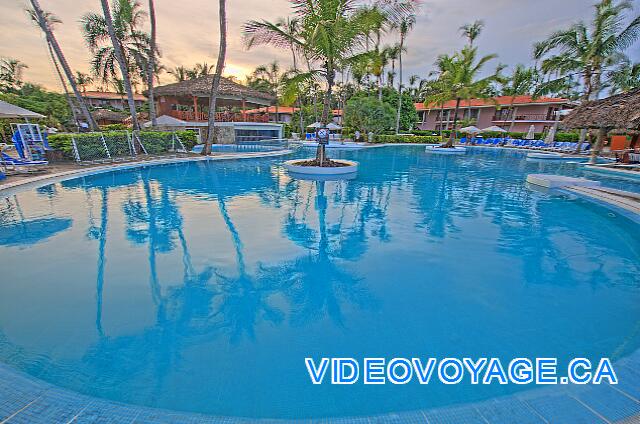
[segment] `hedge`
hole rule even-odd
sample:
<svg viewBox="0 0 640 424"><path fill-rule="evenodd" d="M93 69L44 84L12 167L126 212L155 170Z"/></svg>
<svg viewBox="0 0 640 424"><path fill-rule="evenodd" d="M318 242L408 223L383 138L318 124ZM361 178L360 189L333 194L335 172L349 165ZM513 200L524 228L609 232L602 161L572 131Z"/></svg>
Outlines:
<svg viewBox="0 0 640 424"><path fill-rule="evenodd" d="M411 143L428 144L441 143L442 139L438 136L423 136L401 135L375 135L373 142L376 143Z"/></svg>
<svg viewBox="0 0 640 424"><path fill-rule="evenodd" d="M101 135L104 135L109 145L109 139L120 139L128 134L124 131L108 131L100 133L68 133L52 134L48 136L49 145L54 149L62 151L65 157L69 159L73 159L72 137L82 138L85 145L88 143L102 143ZM140 131L140 137L148 153L154 154L166 151L169 145L172 141L172 132L154 131ZM174 132L180 139L188 152L197 144L197 134L193 131L183 130ZM126 152L118 152L121 154L126 154Z"/></svg>

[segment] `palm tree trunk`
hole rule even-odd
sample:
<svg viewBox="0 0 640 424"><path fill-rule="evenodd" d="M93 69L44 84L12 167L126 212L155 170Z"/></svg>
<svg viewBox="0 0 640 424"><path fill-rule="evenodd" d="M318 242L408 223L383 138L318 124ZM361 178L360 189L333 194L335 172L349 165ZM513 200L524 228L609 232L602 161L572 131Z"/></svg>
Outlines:
<svg viewBox="0 0 640 424"><path fill-rule="evenodd" d="M305 128L304 127L304 118L302 114L302 103L300 94L298 93L296 102L298 106L300 131L300 135L301 137L304 133ZM292 55L294 72L298 72L297 65L297 60L295 52L294 46L292 43L290 46Z"/></svg>
<svg viewBox="0 0 640 424"><path fill-rule="evenodd" d="M220 34L219 49L216 67L211 88L209 106L207 139L202 154L208 156L211 152L211 148L214 138L215 114L221 76L225 65L227 41L226 43L227 33L226 8L226 0L219 0L219 20Z"/></svg>
<svg viewBox="0 0 640 424"><path fill-rule="evenodd" d="M399 134L400 126L401 111L402 99L402 87L403 73L402 75L403 68L402 57L402 53L404 38L405 37L401 36L400 41L399 52L398 57L399 73L398 96L397 112L396 121L396 126L395 130L396 134Z"/></svg>
<svg viewBox="0 0 640 424"><path fill-rule="evenodd" d="M108 0L101 0L102 7L106 25L111 41L113 45L114 51L122 76L124 88L126 92L132 123L133 130L138 130L140 129L137 118L137 113L128 69L126 61L124 57L120 42L116 35Z"/></svg>
<svg viewBox="0 0 640 424"><path fill-rule="evenodd" d="M45 34L47 41L50 45L55 53L69 83L76 99L89 126L93 130L100 130L89 110L76 84L75 79L66 59L57 41L46 20L44 13L40 7L38 0L30 0L30 2L36 15L39 25Z"/></svg>
<svg viewBox="0 0 640 424"><path fill-rule="evenodd" d="M453 147L454 142L455 138L458 116L459 107L461 99L462 98L458 97L456 99L456 104L454 112L454 116L453 127L450 134L449 140L446 144L445 147Z"/></svg>
<svg viewBox="0 0 640 424"><path fill-rule="evenodd" d="M590 164L595 164L604 144L604 141L607 135L607 129L601 127L598 131L597 139L596 144L591 151Z"/></svg>
<svg viewBox="0 0 640 424"><path fill-rule="evenodd" d="M321 120L322 125L325 126L328 124L329 117L329 113L331 108L331 103L332 91L334 83L335 74L334 73L333 65L327 62L326 67L327 91L324 99L322 115ZM319 161L319 165L323 166L326 155L325 145L321 144L318 144L317 153L317 160Z"/></svg>
<svg viewBox="0 0 640 424"><path fill-rule="evenodd" d="M71 99L66 82L63 76L50 43L47 42L48 50L55 69L63 88L65 98L69 106L77 129L79 128L79 121L76 112L75 107Z"/></svg>
<svg viewBox="0 0 640 424"><path fill-rule="evenodd" d="M150 38L150 51L148 63L147 79L148 89L148 102L151 121L153 127L157 126L157 118L155 105L154 86L155 61L156 47L156 27L155 6L153 0L149 0L149 13L151 33Z"/></svg>

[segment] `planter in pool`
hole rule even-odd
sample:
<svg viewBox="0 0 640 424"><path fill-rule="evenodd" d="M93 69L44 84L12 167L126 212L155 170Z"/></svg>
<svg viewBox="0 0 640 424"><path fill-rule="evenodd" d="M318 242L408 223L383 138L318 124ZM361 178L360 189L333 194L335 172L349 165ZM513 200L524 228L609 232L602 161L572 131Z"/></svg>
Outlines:
<svg viewBox="0 0 640 424"><path fill-rule="evenodd" d="M425 151L429 153L442 154L465 154L466 152L465 147L457 146L452 147L448 148L440 147L440 145L429 145L425 147Z"/></svg>
<svg viewBox="0 0 640 424"><path fill-rule="evenodd" d="M286 161L284 164L285 169L294 176L298 175L311 176L309 175L318 176L348 176L357 172L358 167L358 163L353 161L332 159L333 162L337 162L343 164L344 166L325 167L313 166L306 166L301 164L313 159L308 158L306 159L298 159Z"/></svg>

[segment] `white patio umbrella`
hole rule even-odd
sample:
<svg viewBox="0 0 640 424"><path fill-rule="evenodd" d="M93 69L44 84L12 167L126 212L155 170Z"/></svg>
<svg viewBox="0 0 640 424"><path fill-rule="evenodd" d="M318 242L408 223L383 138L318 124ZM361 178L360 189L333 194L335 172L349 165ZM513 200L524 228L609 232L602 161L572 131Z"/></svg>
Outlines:
<svg viewBox="0 0 640 424"><path fill-rule="evenodd" d="M483 131L474 126L469 126L467 127L461 128L459 131L463 133L472 134L477 134Z"/></svg>
<svg viewBox="0 0 640 424"><path fill-rule="evenodd" d="M318 122L315 122L307 126L307 128L319 128L323 126L322 123Z"/></svg>
<svg viewBox="0 0 640 424"><path fill-rule="evenodd" d="M498 126L496 126L495 125L483 129L480 131L485 132L496 132L507 133L508 131Z"/></svg>
<svg viewBox="0 0 640 424"><path fill-rule="evenodd" d="M337 130L342 129L342 127L332 122L327 125L327 127L328 129L333 130Z"/></svg>
<svg viewBox="0 0 640 424"><path fill-rule="evenodd" d="M531 125L528 130L527 135L526 133L525 139L530 140L534 139L535 137L535 126L533 125Z"/></svg>
<svg viewBox="0 0 640 424"><path fill-rule="evenodd" d="M43 118L46 117L40 114L18 106L5 102L0 100L0 118L23 118L28 120L30 118Z"/></svg>

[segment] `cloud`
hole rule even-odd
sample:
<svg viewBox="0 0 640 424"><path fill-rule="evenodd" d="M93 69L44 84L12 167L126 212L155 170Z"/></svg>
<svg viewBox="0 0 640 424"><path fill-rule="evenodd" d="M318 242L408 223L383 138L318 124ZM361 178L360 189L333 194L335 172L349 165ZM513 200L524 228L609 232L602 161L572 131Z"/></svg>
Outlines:
<svg viewBox="0 0 640 424"><path fill-rule="evenodd" d="M530 62L532 43L542 39L550 33L581 19L589 19L593 12L593 0L426 0L414 30L408 37L405 59L405 75L416 74L426 78L437 55L450 52L463 46L464 42L458 30L461 25L479 19L485 21L485 29L477 41L481 54L497 53L499 62L511 65ZM158 41L163 55L162 63L169 68L178 65L191 66L198 62L215 63L218 46L217 2L210 0L190 0L177 2L172 0L156 0L158 27ZM38 29L29 22L24 11L27 1L3 0L0 4L0 27L4 28L0 47L0 55L16 58L30 66L25 72L25 78L56 90L60 89L42 36ZM261 47L246 51L241 36L242 23L251 19L265 19L272 20L290 13L290 3L286 0L240 0L227 2L229 41L227 60L228 68L237 73L247 73L257 66L275 60L290 64L290 52L268 47ZM73 69L88 72L90 65L90 54L82 38L79 21L85 13L100 10L98 0L41 0L41 6L59 16L64 22L56 28L56 35ZM636 60L640 60L640 50L637 46L628 53ZM640 12L640 0L635 0L636 13ZM172 78L165 74L161 80L168 83Z"/></svg>

